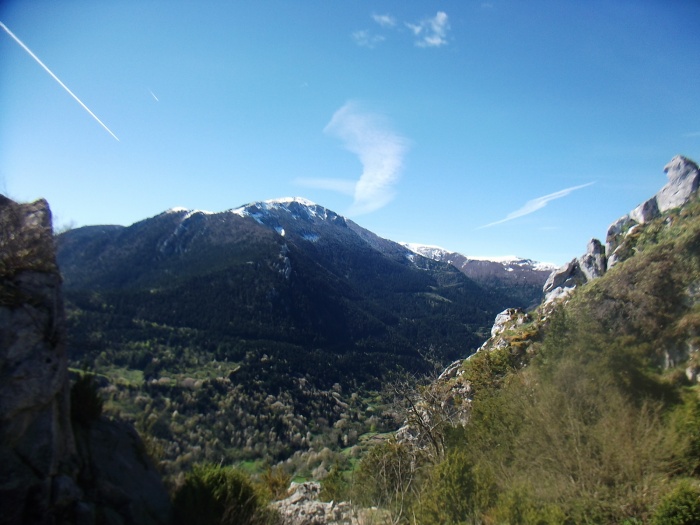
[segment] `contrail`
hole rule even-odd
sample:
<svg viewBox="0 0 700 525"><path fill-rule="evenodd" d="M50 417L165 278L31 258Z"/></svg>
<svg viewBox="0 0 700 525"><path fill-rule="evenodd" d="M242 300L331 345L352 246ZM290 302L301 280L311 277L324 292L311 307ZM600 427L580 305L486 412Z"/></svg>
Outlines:
<svg viewBox="0 0 700 525"><path fill-rule="evenodd" d="M102 126L113 138L119 141L119 138L94 114L70 89L45 65L23 42L6 27L4 23L0 22L0 27L13 39L55 80Z"/></svg>
<svg viewBox="0 0 700 525"><path fill-rule="evenodd" d="M546 206L551 201L567 196L574 191L587 187L595 183L594 181L589 183L568 188L540 197L528 201L524 206L509 214L503 219L476 228L477 230L487 228L510 221L517 218L530 214Z"/></svg>
<svg viewBox="0 0 700 525"><path fill-rule="evenodd" d="M149 89L149 91L152 96L156 102L159 102L159 100L157 96L155 95L153 91Z"/></svg>

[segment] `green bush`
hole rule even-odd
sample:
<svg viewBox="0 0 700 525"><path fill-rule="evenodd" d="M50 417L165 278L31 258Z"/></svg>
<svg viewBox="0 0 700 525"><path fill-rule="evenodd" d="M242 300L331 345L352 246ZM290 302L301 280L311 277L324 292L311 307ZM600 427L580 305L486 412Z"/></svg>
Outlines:
<svg viewBox="0 0 700 525"><path fill-rule="evenodd" d="M398 442L393 439L373 446L363 458L355 472L353 488L355 495L354 501L364 506L376 506L387 510L391 514L393 522L399 522L404 518L419 490L420 476L420 469L423 459L418 451L408 444Z"/></svg>
<svg viewBox="0 0 700 525"><path fill-rule="evenodd" d="M426 489L414 507L414 512L420 523L438 523L442 524L481 523L481 512L490 507L496 495L494 482L489 472L474 463L468 451L464 449L458 449L453 451L440 463L434 467L428 480L424 485Z"/></svg>
<svg viewBox="0 0 700 525"><path fill-rule="evenodd" d="M666 497L661 500L654 513L651 521L652 525L700 525L700 487L685 480L679 483Z"/></svg>
<svg viewBox="0 0 700 525"><path fill-rule="evenodd" d="M561 509L555 505L543 505L534 498L525 487L516 487L500 495L497 504L489 513L489 517L493 523L505 523L513 525L567 525L571 523Z"/></svg>
<svg viewBox="0 0 700 525"><path fill-rule="evenodd" d="M184 483L175 494L173 505L176 525L269 525L278 523L278 515L266 507L266 502L245 474L233 468L213 465L197 465L186 475Z"/></svg>
<svg viewBox="0 0 700 525"><path fill-rule="evenodd" d="M322 501L342 501L351 497L350 490L350 485L341 468L336 464L331 469L328 475L323 479L320 497Z"/></svg>
<svg viewBox="0 0 700 525"><path fill-rule="evenodd" d="M264 490L266 491L273 500L281 500L286 497L292 478L293 477L280 466L270 467L268 466L260 477L260 481Z"/></svg>

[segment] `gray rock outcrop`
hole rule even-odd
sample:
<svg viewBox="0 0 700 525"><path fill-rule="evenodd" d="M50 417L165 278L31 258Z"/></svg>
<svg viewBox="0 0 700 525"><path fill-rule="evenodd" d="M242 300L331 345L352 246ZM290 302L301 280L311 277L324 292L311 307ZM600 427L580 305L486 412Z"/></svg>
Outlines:
<svg viewBox="0 0 700 525"><path fill-rule="evenodd" d="M668 210L682 206L696 193L700 184L700 172L696 163L689 159L680 155L676 155L664 168L669 181L655 196L657 201L659 211L663 213Z"/></svg>
<svg viewBox="0 0 700 525"><path fill-rule="evenodd" d="M678 154L664 168L668 181L654 196L611 224L607 231L605 247L596 239L590 240L586 254L573 260L550 274L543 288L545 295L545 304L553 303L566 297L578 286L602 276L605 272L623 259L624 255L618 250L628 236L641 226L655 219L665 212L684 205L696 196L700 183L700 170L695 162Z"/></svg>
<svg viewBox="0 0 700 525"><path fill-rule="evenodd" d="M76 470L75 444L71 427L63 308L60 290L61 279L55 264L50 210L44 200L22 206L0 195L0 466L0 524L51 523L58 518L67 495L79 492L73 481Z"/></svg>
<svg viewBox="0 0 700 525"><path fill-rule="evenodd" d="M676 155L664 168L668 181L656 195L610 225L606 238L606 252L609 259L608 266L611 267L620 261L620 255L616 252L626 237L639 226L647 223L669 210L683 206L696 194L700 183L700 170L695 162L681 155Z"/></svg>
<svg viewBox="0 0 700 525"><path fill-rule="evenodd" d="M323 502L319 500L321 487L319 483L313 482L305 482L303 483L292 483L290 490L290 496L283 500L271 503L271 506L279 512L285 525L362 525L350 502Z"/></svg>
<svg viewBox="0 0 700 525"><path fill-rule="evenodd" d="M593 239L588 243L587 252L579 258L574 259L551 274L547 280L543 288L545 295L545 302L550 302L561 298L569 294L576 287L603 275L607 268L607 260L605 254L605 249L598 239Z"/></svg>
<svg viewBox="0 0 700 525"><path fill-rule="evenodd" d="M170 502L161 480L146 454L142 442L133 428L122 422L99 418L89 423L78 423L72 418L61 279L56 263L50 209L44 199L31 204L18 204L0 195L0 525L64 525L76 523L94 525L98 523L160 525L169 522Z"/></svg>

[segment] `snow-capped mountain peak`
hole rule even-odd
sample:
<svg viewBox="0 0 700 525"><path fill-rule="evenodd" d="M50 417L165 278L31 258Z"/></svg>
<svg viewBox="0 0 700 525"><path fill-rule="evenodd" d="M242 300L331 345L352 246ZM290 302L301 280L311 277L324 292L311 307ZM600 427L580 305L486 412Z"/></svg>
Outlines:
<svg viewBox="0 0 700 525"><path fill-rule="evenodd" d="M305 206L312 207L318 206L317 204L309 200L302 197L281 197L283 198L271 199L264 201L264 203L273 205L276 204L289 204L295 202L301 204Z"/></svg>
<svg viewBox="0 0 700 525"><path fill-rule="evenodd" d="M537 271L551 271L557 268L555 264L535 261L531 259L524 258L513 255L499 256L473 256L461 254L457 252L453 252L439 246L404 242L399 243L414 253L436 260L444 261L447 259L460 259L463 261L471 261L497 263L507 266L524 266L529 267Z"/></svg>
<svg viewBox="0 0 700 525"><path fill-rule="evenodd" d="M449 263L466 275L481 284L501 280L504 286L515 287L521 287L523 291L523 300L525 304L529 302L536 304L540 299L540 292L538 288L556 267L552 264L539 262L515 256L484 257L480 256L469 256L447 250L437 246L412 243L400 243L406 248L414 253L437 261Z"/></svg>
<svg viewBox="0 0 700 525"><path fill-rule="evenodd" d="M335 213L307 199L299 197L283 197L285 198L272 199L250 203L231 210L231 213L244 217L252 217L262 224L262 219L266 216L273 215L277 212L290 213L295 219L304 218L328 218L329 214L336 216Z"/></svg>

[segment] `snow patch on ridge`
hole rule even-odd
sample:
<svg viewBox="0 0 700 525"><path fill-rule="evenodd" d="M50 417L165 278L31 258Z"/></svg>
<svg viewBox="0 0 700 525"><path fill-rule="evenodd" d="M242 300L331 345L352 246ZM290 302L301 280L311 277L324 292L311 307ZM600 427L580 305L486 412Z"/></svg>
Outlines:
<svg viewBox="0 0 700 525"><path fill-rule="evenodd" d="M175 207L168 209L163 213L168 214L186 213L186 214L183 220L188 218L195 214L213 215L216 213L211 211L201 210L194 210L182 207Z"/></svg>
<svg viewBox="0 0 700 525"><path fill-rule="evenodd" d="M513 255L499 256L477 256L461 255L468 261L478 261L500 263L505 267L520 266L529 266L535 271L553 271L559 267L553 263L539 262ZM443 258L450 254L455 253L438 246L404 242L399 243L414 253L437 260L444 260ZM507 271L513 271L513 268L507 268ZM449 259L448 263L452 264L454 262Z"/></svg>
<svg viewBox="0 0 700 525"><path fill-rule="evenodd" d="M281 197L283 198L272 199L264 201L265 204L289 204L295 202L301 204L305 206L314 207L319 205L307 199L300 197Z"/></svg>
<svg viewBox="0 0 700 525"><path fill-rule="evenodd" d="M313 243L317 242L320 238L321 237L317 234L313 233L305 233L301 235L303 239Z"/></svg>

